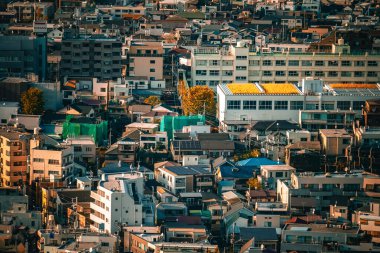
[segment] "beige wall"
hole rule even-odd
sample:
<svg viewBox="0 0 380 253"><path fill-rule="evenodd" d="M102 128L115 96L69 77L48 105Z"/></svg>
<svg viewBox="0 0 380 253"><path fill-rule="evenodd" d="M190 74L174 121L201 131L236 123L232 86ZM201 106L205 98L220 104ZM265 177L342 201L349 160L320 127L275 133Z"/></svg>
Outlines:
<svg viewBox="0 0 380 253"><path fill-rule="evenodd" d="M321 140L323 149L326 155L345 155L345 150L349 145L350 141L350 137L339 137L341 136L333 137L327 137L322 134L321 135ZM343 144L344 140L348 140L348 144Z"/></svg>
<svg viewBox="0 0 380 253"><path fill-rule="evenodd" d="M25 184L26 180L27 166L27 153L28 147L27 142L24 142L16 140L11 140L3 136L0 136L0 161L2 164L2 168L0 173L2 186L14 186L19 185L19 181L22 180Z"/></svg>
<svg viewBox="0 0 380 253"><path fill-rule="evenodd" d="M161 42L143 42L143 45L131 45L129 53L130 55L130 76L148 77L149 79L154 78L154 80L163 80L163 47Z"/></svg>
<svg viewBox="0 0 380 253"><path fill-rule="evenodd" d="M50 179L50 174L54 174L57 178L61 178L65 172L67 174L73 166L73 147L68 147L61 150L48 150L36 148L31 149L30 160L31 160L30 179L30 183L37 178L48 180Z"/></svg>

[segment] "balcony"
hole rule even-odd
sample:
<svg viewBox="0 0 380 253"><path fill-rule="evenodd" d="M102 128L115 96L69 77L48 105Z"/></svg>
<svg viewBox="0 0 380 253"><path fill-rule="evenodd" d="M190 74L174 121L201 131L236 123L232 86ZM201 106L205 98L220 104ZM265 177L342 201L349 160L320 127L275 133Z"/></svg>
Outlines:
<svg viewBox="0 0 380 253"><path fill-rule="evenodd" d="M163 54L136 54L138 53L134 54L132 54L132 53L128 55L131 57L163 57Z"/></svg>
<svg viewBox="0 0 380 253"><path fill-rule="evenodd" d="M94 214L91 213L90 215L90 219L96 223L99 224L105 223L103 222L105 221ZM97 231L99 229L95 227Z"/></svg>
<svg viewBox="0 0 380 253"><path fill-rule="evenodd" d="M90 192L90 197L94 199L95 200L101 201L101 199L102 197L95 192L93 191Z"/></svg>
<svg viewBox="0 0 380 253"><path fill-rule="evenodd" d="M101 207L92 202L90 204L90 208L93 210L103 214L105 213L105 210Z"/></svg>

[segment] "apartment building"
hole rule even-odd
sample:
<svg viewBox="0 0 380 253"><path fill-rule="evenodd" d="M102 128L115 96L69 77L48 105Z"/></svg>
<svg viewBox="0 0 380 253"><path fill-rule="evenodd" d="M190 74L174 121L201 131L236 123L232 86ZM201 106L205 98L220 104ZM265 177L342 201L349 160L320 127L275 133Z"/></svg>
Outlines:
<svg viewBox="0 0 380 253"><path fill-rule="evenodd" d="M87 137L83 136L83 137L70 138L66 139L65 146L73 146L74 152L74 161L78 161L82 162L95 164L96 160L96 146L95 142L91 137Z"/></svg>
<svg viewBox="0 0 380 253"><path fill-rule="evenodd" d="M355 111L349 110L328 110L326 107L327 106L333 107L333 104L326 104L325 106L325 110L303 110L299 112L299 123L302 129L306 129L310 131L317 131L320 129L334 129L347 128L345 129L351 128L353 120L355 119Z"/></svg>
<svg viewBox="0 0 380 253"><path fill-rule="evenodd" d="M76 77L94 77L103 80L116 80L122 76L121 72L122 68L121 50L122 44L117 38L108 37L104 35L94 35L85 37L83 36L73 36L65 33L62 43L60 71L61 76Z"/></svg>
<svg viewBox="0 0 380 253"><path fill-rule="evenodd" d="M277 187L277 180L280 179L278 180L290 179L292 172L293 174L296 170L296 169L288 165L264 165L260 167L260 177L262 181L264 181L267 186L271 189L276 189Z"/></svg>
<svg viewBox="0 0 380 253"><path fill-rule="evenodd" d="M119 225L133 225L143 224L152 225L154 220L153 217L153 201L147 197L144 196L144 177L142 173L137 172L133 172L125 174L104 175L102 179L99 183L96 191L91 191L91 198L95 199L90 205L91 211L90 218L94 224L90 225L91 230L99 232L102 231L113 234L119 230Z"/></svg>
<svg viewBox="0 0 380 253"><path fill-rule="evenodd" d="M54 13L54 4L51 2L32 2L28 1L24 2L20 1L14 1L16 2L12 2L7 5L7 10L10 11L15 11L16 13L15 18L16 16L16 21L17 23L21 23L25 22L26 23L30 22L34 20L49 20L53 17Z"/></svg>
<svg viewBox="0 0 380 253"><path fill-rule="evenodd" d="M328 156L345 156L346 154L346 148L350 146L351 144L351 135L347 133L348 132L344 129L320 129L319 131L320 135L322 150L323 153Z"/></svg>
<svg viewBox="0 0 380 253"><path fill-rule="evenodd" d="M28 73L32 73L38 76L39 80L43 81L46 77L47 73L47 39L43 37L15 36L0 36L0 76L7 76L11 75L19 77L25 77Z"/></svg>
<svg viewBox="0 0 380 253"><path fill-rule="evenodd" d="M319 117L323 120L321 114L327 114L324 110L332 110L352 111L359 116L361 113L362 106L366 100L380 96L380 90L378 84L324 84L322 80L310 78L302 79L302 88L300 89L292 83L264 83L260 84L256 83L240 83L220 84L217 88L217 114L220 122L241 120L247 122L259 120L289 120L299 122L300 111L314 111L313 119ZM332 114L337 116L326 116L326 121L335 118L332 124L342 127L348 124L351 118L351 112ZM302 113L307 116L307 112ZM318 115L317 111L321 111Z"/></svg>
<svg viewBox="0 0 380 253"><path fill-rule="evenodd" d="M138 42L132 41L129 47L128 55L129 61L128 72L129 70L129 76L136 77L146 77L150 80L163 80L163 57L164 51L162 42L150 41L144 41Z"/></svg>
<svg viewBox="0 0 380 253"><path fill-rule="evenodd" d="M157 168L155 173L157 181L163 185L167 189L173 193L178 194L182 192L209 192L213 189L214 176L207 165L198 165L196 166L175 166L163 167Z"/></svg>
<svg viewBox="0 0 380 253"><path fill-rule="evenodd" d="M5 187L8 186L18 186L26 183L27 179L27 167L28 169L27 159L29 147L29 142L30 134L22 132L18 132L13 130L6 130L2 129L0 132L0 165L1 185Z"/></svg>
<svg viewBox="0 0 380 253"><path fill-rule="evenodd" d="M322 79L326 82L333 83L374 83L379 82L380 75L378 66L380 65L380 54L359 53L350 53L350 48L341 41L339 45L333 45L333 49L331 53L318 53L302 52L302 48L298 51L293 52L275 53L268 49L268 52L258 51L253 52L248 45L242 42L238 42L236 46L230 46L229 48L205 47L200 47L192 49L191 56L191 81L192 85L207 85L215 89L218 84L235 82L240 83L259 83L274 82L278 83L291 82L291 83L300 82L302 78L314 76Z"/></svg>
<svg viewBox="0 0 380 253"><path fill-rule="evenodd" d="M53 145L45 143L40 143L36 146L31 141L30 158L30 169L29 184L37 180L40 181L72 181L75 174L74 157L74 146L61 146Z"/></svg>

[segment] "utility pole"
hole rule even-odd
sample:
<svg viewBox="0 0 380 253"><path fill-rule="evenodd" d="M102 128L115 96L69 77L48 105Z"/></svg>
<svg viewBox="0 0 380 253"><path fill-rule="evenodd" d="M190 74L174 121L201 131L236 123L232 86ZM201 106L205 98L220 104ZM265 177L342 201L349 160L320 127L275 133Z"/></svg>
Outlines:
<svg viewBox="0 0 380 253"><path fill-rule="evenodd" d="M74 230L74 235L76 246L78 246L77 237L76 233L78 226L78 219L77 221L78 217L77 211L78 201L78 197L74 197L76 198L72 198L72 206L74 213L75 217L73 226Z"/></svg>

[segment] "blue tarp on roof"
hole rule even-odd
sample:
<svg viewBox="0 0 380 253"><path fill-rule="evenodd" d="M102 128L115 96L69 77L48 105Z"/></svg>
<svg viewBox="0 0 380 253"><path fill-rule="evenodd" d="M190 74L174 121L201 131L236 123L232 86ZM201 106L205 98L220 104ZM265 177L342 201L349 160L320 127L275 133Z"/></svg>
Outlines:
<svg viewBox="0 0 380 253"><path fill-rule="evenodd" d="M283 164L271 160L266 158L250 158L245 160L239 161L234 166L227 164L220 166L220 172L222 177L225 178L250 179L253 175L253 171L259 172L260 168L260 166L267 165L272 165Z"/></svg>
<svg viewBox="0 0 380 253"><path fill-rule="evenodd" d="M275 161L271 160L267 158L248 158L250 159L243 160L236 162L236 165L239 166L254 166L258 168L261 166L266 165L273 165L282 164Z"/></svg>

